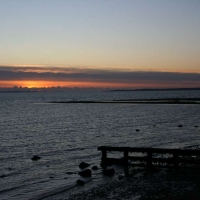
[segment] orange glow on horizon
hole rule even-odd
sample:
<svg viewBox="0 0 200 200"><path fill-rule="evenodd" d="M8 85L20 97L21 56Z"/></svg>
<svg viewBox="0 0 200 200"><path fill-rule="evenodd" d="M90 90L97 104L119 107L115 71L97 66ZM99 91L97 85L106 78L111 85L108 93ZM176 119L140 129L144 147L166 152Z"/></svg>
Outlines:
<svg viewBox="0 0 200 200"><path fill-rule="evenodd" d="M180 83L160 82L144 82L146 81L140 82L129 83L115 82L98 82L86 81L88 82L80 81L81 82L73 81L43 81L35 80L37 81L32 80L28 81L29 80L24 80L22 81L0 81L0 87L5 88L11 88L15 86L19 87L28 88L39 88L58 87L58 86L62 87L75 88L73 87L82 88L127 88L131 89L150 88L173 88L180 87L178 88L186 87L184 88L191 87L200 87L200 82L199 84L191 82Z"/></svg>
<svg viewBox="0 0 200 200"><path fill-rule="evenodd" d="M64 81L66 82L60 81L34 81L30 80L32 81L0 81L0 87L6 88L7 87L14 87L14 86L26 88L42 88L47 87L45 88L52 87L59 87L57 86L63 87L67 87L72 88L76 87L81 88L121 88L125 87L132 88L136 87L140 85L141 87L141 84L125 83L116 83L98 82L86 82L68 81Z"/></svg>

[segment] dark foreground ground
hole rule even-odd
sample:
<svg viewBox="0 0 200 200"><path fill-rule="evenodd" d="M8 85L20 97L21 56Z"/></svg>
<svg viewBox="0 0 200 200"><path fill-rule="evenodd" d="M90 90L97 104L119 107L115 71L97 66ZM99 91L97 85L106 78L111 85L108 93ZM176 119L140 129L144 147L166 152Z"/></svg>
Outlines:
<svg viewBox="0 0 200 200"><path fill-rule="evenodd" d="M103 200L101 199L110 200L147 200L156 199L179 200L190 199L195 200L200 199L200 169L177 169L179 170L171 169L156 169L149 171L144 168L131 168L130 173L131 175L119 180L119 173L109 179L104 183L99 184L93 180L89 182L83 186L79 186L71 190L46 198L46 200Z"/></svg>

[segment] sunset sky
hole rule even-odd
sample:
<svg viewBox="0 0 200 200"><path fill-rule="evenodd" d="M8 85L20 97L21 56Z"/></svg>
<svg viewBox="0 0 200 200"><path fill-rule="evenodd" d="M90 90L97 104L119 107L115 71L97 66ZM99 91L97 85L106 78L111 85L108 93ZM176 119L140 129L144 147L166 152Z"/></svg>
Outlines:
<svg viewBox="0 0 200 200"><path fill-rule="evenodd" d="M0 87L11 87L15 86L30 87L49 87L53 86L74 87L149 88L192 87L200 87L200 0L194 0L83 0L0 0Z"/></svg>

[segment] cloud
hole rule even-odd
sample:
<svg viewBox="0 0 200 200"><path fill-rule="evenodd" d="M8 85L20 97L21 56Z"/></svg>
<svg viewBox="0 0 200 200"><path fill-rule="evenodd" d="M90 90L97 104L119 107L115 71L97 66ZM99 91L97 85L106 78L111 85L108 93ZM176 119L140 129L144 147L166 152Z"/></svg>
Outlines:
<svg viewBox="0 0 200 200"><path fill-rule="evenodd" d="M166 72L140 71L126 71L114 69L107 69L109 70L90 68L80 68L82 67L76 68L48 67L39 67L35 66L23 67L17 66L19 67L7 66L0 66L0 81L14 81L31 80L54 81L84 81L97 82L120 83L124 83L145 82L143 83L152 82L167 82L171 83L192 82L193 84L198 83L196 84L200 85L200 73L188 73Z"/></svg>
<svg viewBox="0 0 200 200"><path fill-rule="evenodd" d="M67 67L49 66L40 66L36 65L36 66L27 65L23 66L23 65L21 66L0 66L0 72L1 70L3 71L20 72L36 72L40 73L44 72L59 73L69 73L67 74L74 73L95 73L104 72L108 72L111 70L107 69L98 69L95 67ZM116 71L118 70L116 69L115 69Z"/></svg>

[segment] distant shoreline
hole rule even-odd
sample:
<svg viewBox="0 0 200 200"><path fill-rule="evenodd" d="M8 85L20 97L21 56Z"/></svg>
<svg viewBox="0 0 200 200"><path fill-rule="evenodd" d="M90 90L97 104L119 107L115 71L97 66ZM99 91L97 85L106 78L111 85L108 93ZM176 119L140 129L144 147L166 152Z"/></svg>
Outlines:
<svg viewBox="0 0 200 200"><path fill-rule="evenodd" d="M64 103L69 104L74 103L72 104L82 103L87 104L85 103L98 104L103 104L114 103L135 104L200 104L200 98L185 98L181 99L135 99L131 99L125 100L127 99L122 100L118 100L102 101L57 101L47 102L50 103Z"/></svg>
<svg viewBox="0 0 200 200"><path fill-rule="evenodd" d="M0 93L22 93L39 92L62 92L77 91L75 90L82 91L94 91L109 92L131 92L148 91L184 91L188 90L191 91L195 91L200 90L200 88L153 88L147 89L149 88L137 89L121 89L97 88L60 88L62 87L58 88L54 87L56 88L20 88L0 88Z"/></svg>
<svg viewBox="0 0 200 200"><path fill-rule="evenodd" d="M200 90L200 88L159 88L155 89L157 88L147 89L147 88L145 89L129 89L131 90L127 89L114 89L109 91L114 92L128 92L143 91L177 91L192 90Z"/></svg>

